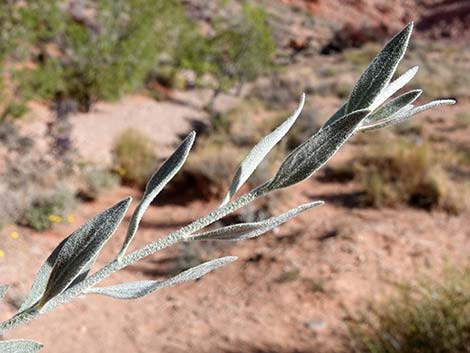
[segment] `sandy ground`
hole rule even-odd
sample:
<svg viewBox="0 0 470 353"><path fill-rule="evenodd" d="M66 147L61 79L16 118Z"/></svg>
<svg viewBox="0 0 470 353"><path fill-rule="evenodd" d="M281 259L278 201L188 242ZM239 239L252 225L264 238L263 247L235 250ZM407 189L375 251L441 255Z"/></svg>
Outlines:
<svg viewBox="0 0 470 353"><path fill-rule="evenodd" d="M34 338L46 344L45 352L198 352L335 352L343 341L345 308L354 309L364 303L364 298L377 298L390 289L390 283L421 273L438 273L444 266L469 264L470 232L467 215L452 217L445 214L411 210L348 210L330 203L304 214L297 220L262 238L208 251L208 258L230 254L240 256L238 261L196 282L162 290L148 297L133 301L122 301L96 296L80 298L26 326L8 334L7 338L22 337ZM13 314L13 303L20 300L38 267L64 234L73 230L74 226L59 226L49 235L34 234L22 228L20 239L5 238L8 253L0 267L2 282L13 284L6 301L1 307L1 318ZM170 205L150 208L134 245L142 245L209 210L210 205L194 202L186 206ZM179 253L171 248L113 276L110 282L115 283L140 279L162 278L175 264L174 258ZM95 203L83 205L76 214L77 224L134 191L122 188ZM334 192L337 187L312 181L297 189L296 197L289 201L289 206L317 198L317 193ZM117 251L122 240L125 227L121 227L99 261L100 266Z"/></svg>
<svg viewBox="0 0 470 353"><path fill-rule="evenodd" d="M73 125L73 133L72 137L75 145L83 158L88 161L108 164L112 161L111 150L116 137L125 129L132 128L141 130L155 143L157 156L165 156L169 154L179 140L178 136L186 133L192 129L192 122L207 119L207 115L202 109L201 102L207 102L211 92L207 90L196 90L186 92L174 92L173 98L186 104L178 104L174 102L158 102L153 98L145 96L128 96L118 102L113 103L105 102L99 102L93 107L91 112L75 114L70 118ZM215 109L222 111L229 109L239 102L238 98L223 94L216 100Z"/></svg>
<svg viewBox="0 0 470 353"><path fill-rule="evenodd" d="M258 239L230 245L216 246L210 243L183 248L173 248L149 257L139 264L113 275L108 284L143 279L161 279L181 267L180 254L199 253L205 259L228 255L240 256L238 261L196 282L162 290L148 297L133 301L123 301L97 296L79 298L30 324L7 334L6 338L31 338L45 343L45 353L114 352L212 353L259 352L339 352L345 339L345 318L347 310L355 310L369 299L379 298L393 289L392 283L424 273L435 275L448 266L470 266L470 231L469 214L453 216L440 212L429 212L411 209L349 209L336 202L340 197L354 191L355 184L325 183L313 178L293 188L282 210L313 200L327 198L330 202L306 213L278 230ZM89 218L128 195L140 197L136 190L120 187L93 203L82 204L75 214L76 222L70 225L59 225L48 233L37 233L19 227L8 227L1 232L2 246L7 253L0 261L0 281L12 285L5 302L0 303L0 320L10 316L27 291L38 268L60 240ZM133 247L145 244L173 230L210 211L217 204L192 201L184 205L164 204L151 207L145 217ZM119 250L129 216L99 258L98 265L104 265ZM147 109L151 103L132 98L140 106L122 108L121 124L133 109ZM354 147L349 145L334 158L333 163L346 159ZM154 109L163 111L169 107L158 102ZM19 240L8 236L13 230L20 233Z"/></svg>

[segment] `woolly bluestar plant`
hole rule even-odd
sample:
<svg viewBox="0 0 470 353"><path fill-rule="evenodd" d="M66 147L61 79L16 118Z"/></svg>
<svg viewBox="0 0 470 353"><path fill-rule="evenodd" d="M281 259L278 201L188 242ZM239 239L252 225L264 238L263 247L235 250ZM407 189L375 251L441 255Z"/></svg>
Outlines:
<svg viewBox="0 0 470 353"><path fill-rule="evenodd" d="M164 281L140 281L100 287L99 283L114 273L159 251L180 242L207 240L234 241L258 237L303 212L324 203L320 201L307 203L280 215L259 222L235 224L213 230L201 231L222 218L272 191L296 184L308 178L326 163L351 136L360 131L372 130L399 123L423 111L442 105L455 104L453 99L437 100L415 108L413 104L423 91L418 89L409 91L390 100L392 96L412 79L418 71L417 67L412 68L393 81L392 77L407 48L413 25L411 22L385 45L361 76L350 94L349 98L321 129L289 154L273 177L261 185L233 200L234 196L270 151L287 133L301 113L305 100L304 94L296 111L283 123L259 142L241 163L220 206L208 214L179 229L128 254L127 249L135 236L144 213L154 199L182 167L195 140L195 132L190 133L173 153L151 177L140 201L131 218L122 247L116 257L102 268L90 275L90 271L104 245L120 224L131 202L131 198L124 199L84 224L60 243L41 267L26 299L14 316L0 324L0 334L26 323L79 296L94 294L103 295L121 299L133 299L145 296L159 289L199 278L210 272L237 260L232 256L223 257L200 264ZM0 353L34 353L43 346L33 341L23 340L0 341ZM0 284L0 300L9 288Z"/></svg>

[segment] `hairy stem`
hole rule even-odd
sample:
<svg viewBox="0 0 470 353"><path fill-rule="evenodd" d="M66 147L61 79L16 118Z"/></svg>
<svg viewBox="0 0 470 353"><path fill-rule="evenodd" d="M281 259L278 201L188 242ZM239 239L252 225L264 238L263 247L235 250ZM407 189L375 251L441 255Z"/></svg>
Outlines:
<svg viewBox="0 0 470 353"><path fill-rule="evenodd" d="M110 262L91 276L79 283L68 289L59 295L53 298L40 309L34 308L18 314L8 320L0 323L0 334L25 324L31 321L41 314L51 311L57 307L86 292L86 290L100 282L115 272L139 261L148 256L153 254L158 251L173 245L183 240L190 235L248 204L269 191L267 183L244 195L222 207L216 209L204 216L162 238L155 241L127 255L120 260L115 260Z"/></svg>

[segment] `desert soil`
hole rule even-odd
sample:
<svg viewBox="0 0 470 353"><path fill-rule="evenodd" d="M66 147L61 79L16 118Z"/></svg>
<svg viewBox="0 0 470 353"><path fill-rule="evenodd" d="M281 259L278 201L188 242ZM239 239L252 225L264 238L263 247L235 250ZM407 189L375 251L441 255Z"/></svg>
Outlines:
<svg viewBox="0 0 470 353"><path fill-rule="evenodd" d="M202 250L205 259L228 255L238 255L238 261L197 281L162 290L140 300L124 301L97 296L81 297L26 326L7 334L6 338L30 338L45 343L45 353L118 352L204 353L227 352L340 352L346 333L344 320L348 310L355 310L365 304L366 300L378 298L393 290L393 283L423 273L436 275L449 265L470 265L470 231L469 214L454 216L443 213L409 209L355 209L342 206L340 200L356 189L354 184L325 183L313 178L293 188L282 210L313 200L326 199L328 203L307 212L288 224L258 239L222 246L203 244L195 248L171 248L112 276L107 283L165 278L181 265L178 255ZM91 115L75 115L77 142L83 154L106 159L111 141L110 136L126 126L145 126L165 152L175 143L177 134L189 131L185 116L196 116L196 110L168 103L158 103L139 97L130 97L118 104L100 104ZM0 282L12 284L6 300L0 304L0 320L11 316L27 291L37 270L54 247L80 224L129 194L139 199L139 192L121 186L92 203L84 203L75 211L75 224L60 224L48 232L40 233L14 226L1 230L2 246L6 254L0 261ZM217 202L191 201L183 205L161 204L151 207L145 217L133 247L148 243L206 213L217 206ZM103 265L119 250L130 215L105 249L97 265ZM355 147L350 144L334 158L333 164L346 159ZM21 235L17 240L9 236L14 230ZM441 118L446 116L446 109L436 113Z"/></svg>

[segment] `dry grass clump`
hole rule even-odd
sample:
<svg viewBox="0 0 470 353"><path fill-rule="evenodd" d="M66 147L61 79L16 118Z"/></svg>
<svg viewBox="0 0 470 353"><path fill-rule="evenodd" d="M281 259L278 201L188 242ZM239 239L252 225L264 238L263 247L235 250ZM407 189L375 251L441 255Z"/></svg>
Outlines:
<svg viewBox="0 0 470 353"><path fill-rule="evenodd" d="M139 130L130 128L123 131L116 139L113 150L114 164L117 171L124 183L140 187L144 187L147 180L151 174L155 167L156 155L154 145L148 136Z"/></svg>
<svg viewBox="0 0 470 353"><path fill-rule="evenodd" d="M227 189L230 178L236 169L238 164L243 157L242 150L238 149L228 142L226 143L220 143L211 139L207 139L199 144L196 150L188 159L183 169L182 177L177 177L177 182L181 182L183 177L186 181L187 187L197 191L197 195L201 198L206 199L219 198L223 197Z"/></svg>
<svg viewBox="0 0 470 353"><path fill-rule="evenodd" d="M470 353L470 268L461 271L452 270L447 273L442 281L437 281L427 278L417 282L404 284L399 286L397 295L379 302L371 303L367 309L354 316L348 324L354 346L354 351L362 353L391 353L395 352L408 353Z"/></svg>
<svg viewBox="0 0 470 353"><path fill-rule="evenodd" d="M436 152L428 142L415 142L403 137L393 137L394 141L382 140L377 143L365 146L350 167L355 179L362 184L364 191L363 203L369 206L378 207L387 206L391 207L401 204L407 204L411 206L428 210L435 209L441 209L453 214L458 213L466 208L465 200L469 190L466 185L455 182L446 170L446 163L445 156Z"/></svg>

